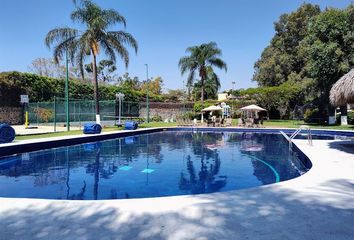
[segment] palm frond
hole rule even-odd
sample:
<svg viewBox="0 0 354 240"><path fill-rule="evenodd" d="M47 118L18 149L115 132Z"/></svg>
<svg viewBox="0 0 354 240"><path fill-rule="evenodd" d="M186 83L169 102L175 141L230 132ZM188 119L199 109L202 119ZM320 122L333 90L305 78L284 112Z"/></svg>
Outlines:
<svg viewBox="0 0 354 240"><path fill-rule="evenodd" d="M102 16L103 18L106 22L108 26L113 25L117 23L122 23L126 28L126 19L115 10L113 9L109 9L107 10L103 10L102 12Z"/></svg>
<svg viewBox="0 0 354 240"><path fill-rule="evenodd" d="M222 59L218 58L211 58L207 60L208 62L211 66L215 66L220 69L222 70L223 68L226 72L227 70L227 65Z"/></svg>
<svg viewBox="0 0 354 240"><path fill-rule="evenodd" d="M124 31L111 31L107 33L107 35L117 39L120 42L124 44L126 44L131 47L135 50L135 53L137 53L138 48L138 44L135 38L130 34Z"/></svg>
<svg viewBox="0 0 354 240"><path fill-rule="evenodd" d="M179 65L181 72L182 76L183 75L188 71L195 71L198 67L198 63L194 61L194 59L187 56L181 58L178 65Z"/></svg>
<svg viewBox="0 0 354 240"><path fill-rule="evenodd" d="M73 42L75 38L73 37L70 38L60 43L54 47L53 57L55 61L55 63L59 63L60 59L62 59L63 55L66 53L70 54L70 53L74 52L75 45Z"/></svg>
<svg viewBox="0 0 354 240"><path fill-rule="evenodd" d="M86 19L87 17L86 16L87 14L85 10L81 8L79 8L77 9L71 13L70 17L73 22L85 23L87 19Z"/></svg>
<svg viewBox="0 0 354 240"><path fill-rule="evenodd" d="M193 85L193 83L195 79L195 71L191 71L188 76L187 81L187 85Z"/></svg>
<svg viewBox="0 0 354 240"><path fill-rule="evenodd" d="M129 64L129 53L125 47L122 44L119 40L111 35L107 35L107 36L106 40L108 44L112 46L113 50L114 48L115 50L124 62L125 63L125 67L127 68Z"/></svg>
<svg viewBox="0 0 354 240"><path fill-rule="evenodd" d="M45 43L48 48L50 48L51 45L56 43L59 42L64 41L70 38L77 37L79 32L78 30L72 28L66 27L62 28L56 28L48 32L45 39Z"/></svg>
<svg viewBox="0 0 354 240"><path fill-rule="evenodd" d="M106 40L102 40L101 43L102 48L105 50L105 53L114 64L116 62L116 58L114 50Z"/></svg>

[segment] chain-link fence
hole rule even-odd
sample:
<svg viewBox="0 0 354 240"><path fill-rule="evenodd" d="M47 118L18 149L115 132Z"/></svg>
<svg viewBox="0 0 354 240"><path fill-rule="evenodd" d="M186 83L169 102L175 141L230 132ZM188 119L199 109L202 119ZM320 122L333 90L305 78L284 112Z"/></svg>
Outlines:
<svg viewBox="0 0 354 240"><path fill-rule="evenodd" d="M55 123L66 122L66 103L65 99L61 98L56 98L56 100L52 102L42 102L30 103L28 104L29 122L33 124ZM95 121L95 101L91 100L69 100L69 121L72 123L79 123L81 126L81 122ZM115 121L119 113L119 105L118 101L111 100L109 101L100 101L100 113L102 121ZM139 117L140 105L138 102L134 102L122 101L122 109L121 116L127 118L135 118Z"/></svg>

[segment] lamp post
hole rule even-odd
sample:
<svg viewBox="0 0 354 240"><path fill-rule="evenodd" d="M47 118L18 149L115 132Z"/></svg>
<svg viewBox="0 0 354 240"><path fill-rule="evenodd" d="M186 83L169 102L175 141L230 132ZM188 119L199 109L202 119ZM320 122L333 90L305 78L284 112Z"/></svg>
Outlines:
<svg viewBox="0 0 354 240"><path fill-rule="evenodd" d="M122 104L121 105L123 98L124 100L124 96L126 96L122 93L117 93L116 96L117 100L118 98L119 104L119 115L118 120L119 118L118 122L118 126L121 126L122 125L121 120Z"/></svg>
<svg viewBox="0 0 354 240"><path fill-rule="evenodd" d="M148 64L145 64L146 68L146 87L147 85L146 92L146 107L147 115L146 120L148 124L149 122L149 83L148 68Z"/></svg>
<svg viewBox="0 0 354 240"><path fill-rule="evenodd" d="M66 72L65 89L65 94L66 116L66 121L67 131L70 131L69 120L69 88L68 84L69 80L68 61L68 52L66 49Z"/></svg>
<svg viewBox="0 0 354 240"><path fill-rule="evenodd" d="M234 89L235 81L232 81L232 90L234 93Z"/></svg>

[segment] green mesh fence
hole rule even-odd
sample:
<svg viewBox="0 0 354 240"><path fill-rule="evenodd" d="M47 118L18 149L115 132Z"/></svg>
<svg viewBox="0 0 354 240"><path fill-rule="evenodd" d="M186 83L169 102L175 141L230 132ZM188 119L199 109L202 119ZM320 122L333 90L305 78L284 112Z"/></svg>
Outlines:
<svg viewBox="0 0 354 240"><path fill-rule="evenodd" d="M38 123L36 124L59 122L66 122L66 115L65 100L61 98L55 101L51 102L42 102L30 103L28 104L29 120L30 123ZM95 121L95 102L91 100L69 100L69 118L70 122L80 122ZM100 113L102 121L112 121L116 120L119 113L119 105L118 101L100 101ZM122 110L121 117L139 117L140 105L138 102L134 102L122 101Z"/></svg>

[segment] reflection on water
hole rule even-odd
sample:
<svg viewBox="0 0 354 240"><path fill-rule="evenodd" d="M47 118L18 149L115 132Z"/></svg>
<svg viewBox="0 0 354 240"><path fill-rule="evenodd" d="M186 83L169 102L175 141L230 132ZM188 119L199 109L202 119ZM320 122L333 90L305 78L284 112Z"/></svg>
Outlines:
<svg viewBox="0 0 354 240"><path fill-rule="evenodd" d="M62 199L107 199L151 197L218 192L257 186L276 182L277 173L282 181L296 177L307 170L299 160L288 152L288 146L282 136L274 134L241 133L175 132L162 132L98 142L33 152L0 159L0 197L20 197Z"/></svg>

